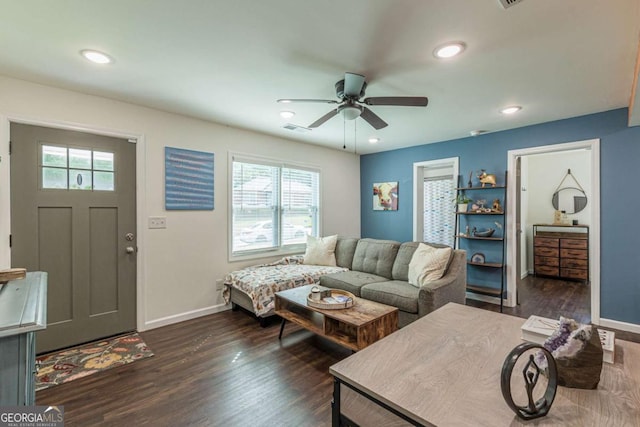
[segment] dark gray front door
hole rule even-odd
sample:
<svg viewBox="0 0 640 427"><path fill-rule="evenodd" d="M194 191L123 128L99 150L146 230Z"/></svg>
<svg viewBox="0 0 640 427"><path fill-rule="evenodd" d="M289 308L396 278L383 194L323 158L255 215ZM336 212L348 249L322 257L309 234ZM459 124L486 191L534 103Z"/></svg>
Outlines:
<svg viewBox="0 0 640 427"><path fill-rule="evenodd" d="M135 144L121 139L78 132L11 123L11 201L12 267L26 267L28 271L48 271L48 328L36 334L37 352L41 353L133 330L136 326Z"/></svg>

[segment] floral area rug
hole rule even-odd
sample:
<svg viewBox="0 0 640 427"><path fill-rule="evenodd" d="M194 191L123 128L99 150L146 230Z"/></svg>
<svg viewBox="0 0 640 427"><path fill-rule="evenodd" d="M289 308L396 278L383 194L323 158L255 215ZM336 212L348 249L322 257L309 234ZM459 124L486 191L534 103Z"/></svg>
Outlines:
<svg viewBox="0 0 640 427"><path fill-rule="evenodd" d="M98 341L37 357L40 366L36 379L36 391L56 385L65 383L141 359L153 356L153 352L149 349L137 332L105 340Z"/></svg>

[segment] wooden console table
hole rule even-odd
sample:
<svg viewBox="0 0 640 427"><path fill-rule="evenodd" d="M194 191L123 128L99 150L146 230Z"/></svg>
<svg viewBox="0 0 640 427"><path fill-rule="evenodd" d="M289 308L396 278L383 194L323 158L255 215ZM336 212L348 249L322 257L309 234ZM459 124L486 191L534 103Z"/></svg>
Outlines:
<svg viewBox="0 0 640 427"><path fill-rule="evenodd" d="M275 313L283 318L279 338L281 338L286 320L293 322L314 333L333 341L354 351L360 350L397 330L398 326L398 309L393 307L356 297L354 307L336 310L328 310L307 306L307 298L314 284L300 287L278 292L275 295Z"/></svg>
<svg viewBox="0 0 640 427"><path fill-rule="evenodd" d="M356 424L360 425L487 426L638 426L640 418L640 344L616 340L615 364L604 364L598 390L584 390L559 387L549 415L534 421L524 422L509 409L501 394L500 375L505 356L517 345L521 343L521 326L527 320L466 306L450 303L382 340L332 366L329 370L334 377L333 426Z"/></svg>

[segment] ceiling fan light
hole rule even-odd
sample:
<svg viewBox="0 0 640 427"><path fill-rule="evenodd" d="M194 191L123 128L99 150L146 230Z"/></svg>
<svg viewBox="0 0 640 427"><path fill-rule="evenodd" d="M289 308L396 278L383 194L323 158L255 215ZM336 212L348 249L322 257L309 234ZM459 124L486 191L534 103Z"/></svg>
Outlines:
<svg viewBox="0 0 640 427"><path fill-rule="evenodd" d="M359 108L355 106L346 106L340 110L345 120L353 120L360 116L362 112L363 111Z"/></svg>
<svg viewBox="0 0 640 427"><path fill-rule="evenodd" d="M94 63L101 64L108 64L113 62L112 58L105 54L101 52L93 50L83 50L79 53L86 59Z"/></svg>
<svg viewBox="0 0 640 427"><path fill-rule="evenodd" d="M433 53L436 58L440 59L444 59L451 58L458 55L464 51L466 47L465 43L461 42L451 42L446 44L439 46L435 49Z"/></svg>
<svg viewBox="0 0 640 427"><path fill-rule="evenodd" d="M291 111L281 111L280 114L281 117L287 119L289 119L295 116L295 113Z"/></svg>

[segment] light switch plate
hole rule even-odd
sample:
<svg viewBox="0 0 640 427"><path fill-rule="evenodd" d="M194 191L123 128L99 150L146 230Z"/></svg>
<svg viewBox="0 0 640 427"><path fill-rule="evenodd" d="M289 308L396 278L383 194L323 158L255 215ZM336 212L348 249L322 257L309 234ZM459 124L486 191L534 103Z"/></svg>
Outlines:
<svg viewBox="0 0 640 427"><path fill-rule="evenodd" d="M166 227L166 217L149 217L148 220L148 228L151 229L165 229Z"/></svg>

